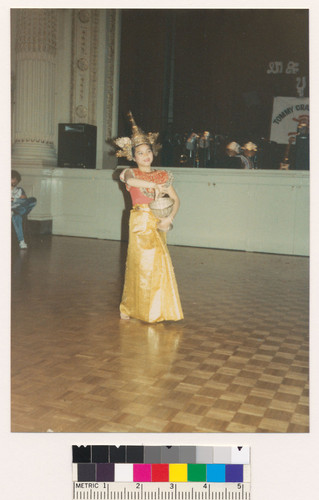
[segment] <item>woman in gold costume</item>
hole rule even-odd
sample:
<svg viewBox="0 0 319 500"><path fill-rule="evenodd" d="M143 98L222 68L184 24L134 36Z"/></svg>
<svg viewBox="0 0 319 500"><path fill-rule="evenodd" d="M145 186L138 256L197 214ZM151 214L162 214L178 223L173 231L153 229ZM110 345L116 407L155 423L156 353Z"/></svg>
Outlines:
<svg viewBox="0 0 319 500"><path fill-rule="evenodd" d="M130 212L129 231L129 242L127 256L124 287L120 309L120 315L121 319L137 318L148 323L153 323L168 320L177 321L183 319L183 315L173 268L166 242L166 235L179 208L179 199L172 185L173 178L171 173L164 170L151 169L152 161L160 146L156 142L159 133L150 133L146 135L135 123L131 113L129 113L133 133L131 138L124 137L118 139L114 142L121 148L116 154L127 158L136 162L138 168L128 168L121 172L120 179L126 184L126 188L130 193L133 207ZM173 209L170 215L159 219L154 215L149 206L151 202L166 194L174 200Z"/></svg>

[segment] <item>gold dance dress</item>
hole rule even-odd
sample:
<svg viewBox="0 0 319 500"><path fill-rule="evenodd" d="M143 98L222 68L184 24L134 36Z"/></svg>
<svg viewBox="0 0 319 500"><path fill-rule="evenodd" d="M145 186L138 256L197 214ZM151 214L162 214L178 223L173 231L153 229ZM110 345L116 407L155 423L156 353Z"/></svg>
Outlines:
<svg viewBox="0 0 319 500"><path fill-rule="evenodd" d="M147 205L153 200L145 196L146 190L137 188L133 188L126 185L131 194L134 205L130 213L129 230L129 242L127 255L124 287L120 310L123 314L151 323L167 320L177 321L183 319L183 315L173 267L166 243L166 233L157 229L158 220ZM172 181L168 171L154 170L149 173L142 172L135 168L130 170L135 177L161 184ZM119 178L124 181L125 170ZM146 201L146 203L136 203L136 201Z"/></svg>

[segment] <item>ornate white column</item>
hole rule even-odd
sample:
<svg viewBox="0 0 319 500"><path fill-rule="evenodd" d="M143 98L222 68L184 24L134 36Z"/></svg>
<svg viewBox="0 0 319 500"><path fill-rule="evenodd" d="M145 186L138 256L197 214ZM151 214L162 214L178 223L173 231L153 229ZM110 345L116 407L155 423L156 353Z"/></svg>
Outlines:
<svg viewBox="0 0 319 500"><path fill-rule="evenodd" d="M16 71L14 100L15 104L15 121L14 140L12 156L12 166L34 166L39 167L56 165L56 154L53 143L55 116L54 98L55 94L55 69L56 47L56 34L57 28L56 13L55 9L16 9L16 37L14 50L16 51Z"/></svg>

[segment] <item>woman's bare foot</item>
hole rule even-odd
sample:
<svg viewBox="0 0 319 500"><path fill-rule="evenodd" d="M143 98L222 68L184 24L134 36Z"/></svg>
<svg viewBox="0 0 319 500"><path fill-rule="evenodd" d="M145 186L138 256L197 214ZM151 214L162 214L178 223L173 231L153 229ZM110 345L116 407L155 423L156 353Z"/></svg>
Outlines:
<svg viewBox="0 0 319 500"><path fill-rule="evenodd" d="M129 316L121 312L120 313L120 318L124 320L129 320L130 318Z"/></svg>

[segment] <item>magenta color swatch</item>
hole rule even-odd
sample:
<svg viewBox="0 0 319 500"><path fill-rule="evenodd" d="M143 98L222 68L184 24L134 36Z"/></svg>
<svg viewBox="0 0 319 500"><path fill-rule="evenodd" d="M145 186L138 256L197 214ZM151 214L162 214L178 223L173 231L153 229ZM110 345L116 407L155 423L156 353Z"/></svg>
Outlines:
<svg viewBox="0 0 319 500"><path fill-rule="evenodd" d="M151 468L151 464L134 464L133 467L133 481L136 482L151 482L152 480Z"/></svg>

